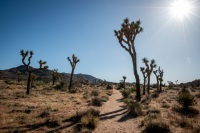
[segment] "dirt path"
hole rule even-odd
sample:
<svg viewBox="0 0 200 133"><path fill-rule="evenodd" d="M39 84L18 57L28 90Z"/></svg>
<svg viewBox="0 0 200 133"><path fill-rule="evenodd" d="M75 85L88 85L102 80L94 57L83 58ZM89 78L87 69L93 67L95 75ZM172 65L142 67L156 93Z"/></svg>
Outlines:
<svg viewBox="0 0 200 133"><path fill-rule="evenodd" d="M136 133L140 132L138 127L139 123L139 120L135 118L131 118L128 114L127 116L127 110L123 102L121 101L122 97L121 93L117 90L113 89L113 94L110 98L108 102L106 102L100 110L101 111L100 118L100 122L96 129L95 129L94 133Z"/></svg>

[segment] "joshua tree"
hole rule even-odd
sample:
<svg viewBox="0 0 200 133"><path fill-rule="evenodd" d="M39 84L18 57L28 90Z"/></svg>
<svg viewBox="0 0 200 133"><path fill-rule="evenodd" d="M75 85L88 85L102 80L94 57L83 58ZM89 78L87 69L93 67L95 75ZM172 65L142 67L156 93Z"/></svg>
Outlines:
<svg viewBox="0 0 200 133"><path fill-rule="evenodd" d="M19 71L16 72L17 77L17 81L20 82L22 78L22 73Z"/></svg>
<svg viewBox="0 0 200 133"><path fill-rule="evenodd" d="M144 81L143 86L143 95L145 95L145 91L146 83L147 74L145 68L144 67L140 67L141 73L142 71Z"/></svg>
<svg viewBox="0 0 200 133"><path fill-rule="evenodd" d="M34 73L31 73L31 88L33 84L37 77Z"/></svg>
<svg viewBox="0 0 200 133"><path fill-rule="evenodd" d="M69 89L70 91L72 86L72 82L75 66L76 68L76 63L78 63L80 61L73 53L72 57L72 61L69 56L68 59L70 63L72 68L70 80Z"/></svg>
<svg viewBox="0 0 200 133"><path fill-rule="evenodd" d="M123 76L123 79L124 87L125 89L125 84L126 76Z"/></svg>
<svg viewBox="0 0 200 133"><path fill-rule="evenodd" d="M34 53L32 52L34 51L29 51L31 52L27 51L26 52L23 50L21 50L20 53L22 56L22 62L25 66L28 72L28 75L27 88L26 94L29 95L31 92L31 74L36 70L43 69L47 69L48 67L49 66L44 66L44 67L42 66L46 64L46 61L43 62L41 59L38 63L39 63L39 68L37 69L30 68L31 59ZM28 63L25 62L26 57L28 57ZM29 54L29 58L28 56Z"/></svg>
<svg viewBox="0 0 200 133"><path fill-rule="evenodd" d="M155 61L156 60L152 59L149 67L148 61L149 62L147 58L144 57L142 60L144 64L145 62L146 68L148 82L147 87L147 92L149 95L150 85L150 77L154 67L155 69L156 67Z"/></svg>
<svg viewBox="0 0 200 133"><path fill-rule="evenodd" d="M158 75L158 70L153 71L154 75L155 74L157 82L157 90L159 93L159 79L160 75Z"/></svg>
<svg viewBox="0 0 200 133"><path fill-rule="evenodd" d="M178 81L178 80L174 81L176 82L176 86Z"/></svg>
<svg viewBox="0 0 200 133"><path fill-rule="evenodd" d="M160 87L159 91L161 92L162 91L162 87L163 75L164 71L160 69L160 66L158 70L159 74Z"/></svg>
<svg viewBox="0 0 200 133"><path fill-rule="evenodd" d="M137 70L137 56L135 48L135 44L134 42L136 37L139 33L143 31L143 28L140 26L141 24L140 20L139 20L135 22L129 22L129 20L127 17L122 24L121 27L121 29L117 31L118 30L114 30L115 35L117 38L121 47L125 49L130 55L132 59L133 66L133 70L136 82L136 100L139 101L141 100L140 91L140 81L139 76Z"/></svg>
<svg viewBox="0 0 200 133"><path fill-rule="evenodd" d="M51 73L52 77L52 84L54 85L59 76L58 73L58 69L54 69L54 71L53 69Z"/></svg>

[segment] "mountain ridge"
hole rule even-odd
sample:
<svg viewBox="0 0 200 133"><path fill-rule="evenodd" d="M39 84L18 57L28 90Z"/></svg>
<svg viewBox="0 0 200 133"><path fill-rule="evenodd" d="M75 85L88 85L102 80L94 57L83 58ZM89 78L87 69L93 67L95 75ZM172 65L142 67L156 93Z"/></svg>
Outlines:
<svg viewBox="0 0 200 133"><path fill-rule="evenodd" d="M25 66L23 65L22 65L8 69L2 70L0 70L0 79L13 79L11 80L17 79L17 71L21 72L23 76L23 78L24 80L27 76L27 72L29 71L27 71ZM93 76L92 75L79 73L80 74L74 74L73 79L78 80L82 80L82 79L86 80L91 83L95 84L96 83L101 83L104 81L101 79L97 78ZM45 70L41 69L42 70L38 70L34 71L34 75L35 73L37 77L42 77L46 79L51 80L52 78L51 74L53 70L48 70L50 69ZM68 73L62 73L58 72L59 74L63 74L65 79L69 79L70 78L70 74ZM30 66L31 69L35 69L34 67Z"/></svg>

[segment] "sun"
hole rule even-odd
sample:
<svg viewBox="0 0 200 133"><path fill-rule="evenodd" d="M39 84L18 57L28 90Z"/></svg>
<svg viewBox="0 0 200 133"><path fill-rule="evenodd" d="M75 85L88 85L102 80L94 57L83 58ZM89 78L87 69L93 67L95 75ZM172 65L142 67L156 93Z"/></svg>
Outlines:
<svg viewBox="0 0 200 133"><path fill-rule="evenodd" d="M176 0L172 2L171 5L170 9L172 16L178 19L182 20L190 15L192 10L192 6L190 2L186 0Z"/></svg>

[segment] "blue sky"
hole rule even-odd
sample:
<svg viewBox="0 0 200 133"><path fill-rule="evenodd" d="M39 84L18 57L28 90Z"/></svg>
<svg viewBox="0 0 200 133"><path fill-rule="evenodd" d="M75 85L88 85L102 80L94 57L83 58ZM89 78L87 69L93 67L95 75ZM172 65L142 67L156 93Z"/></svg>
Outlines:
<svg viewBox="0 0 200 133"><path fill-rule="evenodd" d="M138 68L141 83L143 80L139 67L145 66L141 60L144 56L150 60L155 59L158 66L164 69L164 82L179 80L179 83L195 80L200 78L200 74L199 70L200 66L200 43L200 10L198 6L200 3L198 0L191 0L193 7L190 13L186 17L181 20L173 16L170 11L170 7L174 0L101 0L97 1L91 0L28 0L0 0L0 6L0 69L2 70L22 65L20 51L21 49L28 50L34 50L34 54L31 65L37 68L38 64L37 61L41 59L46 61L50 69L57 69L61 72L65 72L70 73L71 69L67 57L75 54L80 60L75 70L75 73L81 73L93 75L93 76L110 81L117 82L122 79L122 76L126 76L128 82L134 82L133 68L130 55L120 46L114 34L114 29L119 30L124 19L127 17L132 21L141 20L144 31L137 36L135 43L137 52ZM152 83L155 82L155 77L152 73Z"/></svg>

